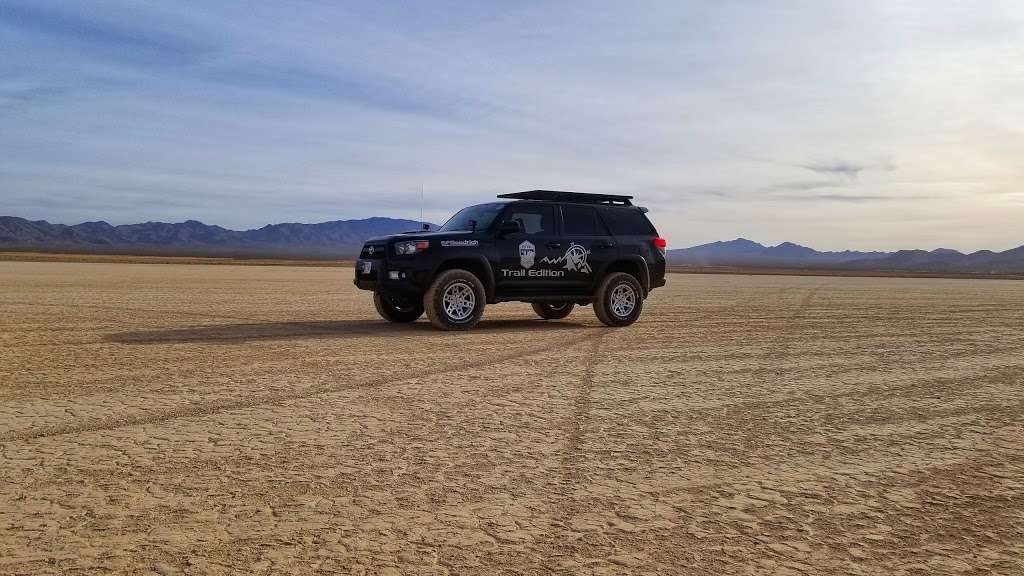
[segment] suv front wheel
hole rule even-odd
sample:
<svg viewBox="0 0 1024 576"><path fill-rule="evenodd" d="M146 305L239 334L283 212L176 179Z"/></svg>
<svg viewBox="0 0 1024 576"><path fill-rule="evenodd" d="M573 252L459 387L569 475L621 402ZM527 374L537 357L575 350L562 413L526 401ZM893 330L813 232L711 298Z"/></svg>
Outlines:
<svg viewBox="0 0 1024 576"><path fill-rule="evenodd" d="M432 324L437 328L443 330L469 330L480 320L485 306L486 296L482 282L471 272L459 268L441 272L433 281L424 298L424 306Z"/></svg>
<svg viewBox="0 0 1024 576"><path fill-rule="evenodd" d="M643 298L642 287L635 277L627 273L617 272L609 275L602 281L595 295L594 306L595 314L601 322L609 326L618 327L631 325L639 318L643 305Z"/></svg>

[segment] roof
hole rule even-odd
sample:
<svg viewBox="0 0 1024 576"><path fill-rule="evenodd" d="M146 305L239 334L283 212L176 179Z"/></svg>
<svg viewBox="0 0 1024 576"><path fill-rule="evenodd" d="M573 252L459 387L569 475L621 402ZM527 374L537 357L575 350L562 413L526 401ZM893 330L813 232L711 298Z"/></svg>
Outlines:
<svg viewBox="0 0 1024 576"><path fill-rule="evenodd" d="M498 195L497 198L502 198L522 200L538 200L573 203L611 205L618 206L631 206L633 196L583 193L564 191L540 190L533 190L521 192Z"/></svg>

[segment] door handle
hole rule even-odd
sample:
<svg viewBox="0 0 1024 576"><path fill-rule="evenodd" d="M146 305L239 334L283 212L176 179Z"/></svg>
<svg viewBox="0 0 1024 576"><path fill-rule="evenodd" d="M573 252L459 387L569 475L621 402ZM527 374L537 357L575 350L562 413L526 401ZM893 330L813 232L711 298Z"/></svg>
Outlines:
<svg viewBox="0 0 1024 576"><path fill-rule="evenodd" d="M615 242L603 241L599 241L594 244L598 248L611 248L615 246Z"/></svg>
<svg viewBox="0 0 1024 576"><path fill-rule="evenodd" d="M548 242L546 246L549 248L556 249L561 247L561 243L552 241L553 242Z"/></svg>

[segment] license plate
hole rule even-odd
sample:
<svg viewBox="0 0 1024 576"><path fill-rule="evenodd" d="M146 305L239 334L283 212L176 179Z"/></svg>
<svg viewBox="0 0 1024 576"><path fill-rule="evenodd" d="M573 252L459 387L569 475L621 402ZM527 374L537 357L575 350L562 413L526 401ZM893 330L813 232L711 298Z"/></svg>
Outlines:
<svg viewBox="0 0 1024 576"><path fill-rule="evenodd" d="M368 262L362 262L361 271L362 274L367 275L365 274L370 274L372 271L372 262L366 261Z"/></svg>

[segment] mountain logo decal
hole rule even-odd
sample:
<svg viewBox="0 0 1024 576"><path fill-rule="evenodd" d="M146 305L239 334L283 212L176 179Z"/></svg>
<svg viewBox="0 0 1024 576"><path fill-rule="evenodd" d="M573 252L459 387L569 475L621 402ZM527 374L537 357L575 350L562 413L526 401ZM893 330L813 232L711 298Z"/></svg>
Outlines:
<svg viewBox="0 0 1024 576"><path fill-rule="evenodd" d="M564 269L570 271L576 271L585 274L591 273L592 269L587 260L590 251L586 249L581 245L575 243L571 243L565 254L555 259L550 259L547 257L541 258L541 263L556 265L561 263Z"/></svg>

